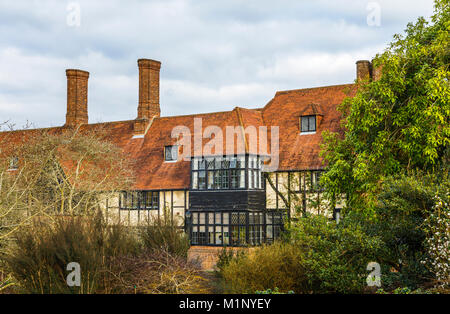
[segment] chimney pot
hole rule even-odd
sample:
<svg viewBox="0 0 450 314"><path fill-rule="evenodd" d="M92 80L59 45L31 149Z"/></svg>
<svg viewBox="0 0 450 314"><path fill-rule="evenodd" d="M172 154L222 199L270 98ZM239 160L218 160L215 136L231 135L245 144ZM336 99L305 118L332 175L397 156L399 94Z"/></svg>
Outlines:
<svg viewBox="0 0 450 314"><path fill-rule="evenodd" d="M67 83L67 101L66 126L75 127L81 124L88 124L88 110L87 106L88 102L88 84L89 72L81 70L75 69L66 69Z"/></svg>

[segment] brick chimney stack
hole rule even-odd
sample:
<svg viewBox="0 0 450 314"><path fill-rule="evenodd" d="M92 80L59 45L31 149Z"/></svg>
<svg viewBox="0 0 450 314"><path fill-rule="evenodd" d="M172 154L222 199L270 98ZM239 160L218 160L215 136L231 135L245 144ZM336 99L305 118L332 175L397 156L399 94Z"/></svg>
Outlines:
<svg viewBox="0 0 450 314"><path fill-rule="evenodd" d="M161 62L153 60L147 59L138 59L139 75L139 98L138 115L138 119L150 119L155 116L159 116L160 114L159 94L160 88L159 89L160 81L160 72Z"/></svg>
<svg viewBox="0 0 450 314"><path fill-rule="evenodd" d="M66 122L65 126L74 127L78 126L81 124L88 124L88 110L87 106L88 102L88 84L89 72L84 71L75 69L66 69L67 83L67 105Z"/></svg>
<svg viewBox="0 0 450 314"><path fill-rule="evenodd" d="M368 80L372 78L372 66L370 61L366 60L361 60L356 62L357 68L357 81L361 81Z"/></svg>
<svg viewBox="0 0 450 314"><path fill-rule="evenodd" d="M159 98L160 72L161 62L149 59L138 59L139 75L139 97L138 114L134 124L134 132L136 136L145 134L146 131L153 118L160 116L160 109Z"/></svg>

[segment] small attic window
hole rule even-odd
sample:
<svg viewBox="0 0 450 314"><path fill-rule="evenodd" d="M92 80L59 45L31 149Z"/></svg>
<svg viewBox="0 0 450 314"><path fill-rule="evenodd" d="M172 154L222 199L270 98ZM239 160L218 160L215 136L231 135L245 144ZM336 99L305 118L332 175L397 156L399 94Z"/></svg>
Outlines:
<svg viewBox="0 0 450 314"><path fill-rule="evenodd" d="M176 145L173 145L169 146L165 146L165 151L164 155L165 157L165 161L177 161L178 157L178 146Z"/></svg>
<svg viewBox="0 0 450 314"><path fill-rule="evenodd" d="M308 116L302 116L300 119L300 127L301 133L315 133L316 131L316 116L314 115L310 115Z"/></svg>
<svg viewBox="0 0 450 314"><path fill-rule="evenodd" d="M11 157L9 163L9 169L7 170L17 170L18 168L19 158L17 157Z"/></svg>

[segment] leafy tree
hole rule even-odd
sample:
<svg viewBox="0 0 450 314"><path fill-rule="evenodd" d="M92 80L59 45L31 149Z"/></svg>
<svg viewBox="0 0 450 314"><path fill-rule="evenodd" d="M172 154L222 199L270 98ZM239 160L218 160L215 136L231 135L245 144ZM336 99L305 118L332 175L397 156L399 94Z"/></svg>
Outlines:
<svg viewBox="0 0 450 314"><path fill-rule="evenodd" d="M346 99L340 107L344 117L343 124L346 131L344 139L335 133L324 133L323 155L328 163L328 171L321 181L331 199L336 195L343 193L347 195L349 207L373 208L376 194L386 177L403 171L417 168L429 171L448 171L439 167L448 161L450 137L450 90L449 79L450 47L449 43L450 19L450 9L449 0L436 0L435 5L435 12L430 21L421 18L414 24L408 24L405 35L395 35L392 44L381 54L377 55L373 62L374 73L380 73L380 77L372 81L368 80L358 82L359 87L355 97Z"/></svg>

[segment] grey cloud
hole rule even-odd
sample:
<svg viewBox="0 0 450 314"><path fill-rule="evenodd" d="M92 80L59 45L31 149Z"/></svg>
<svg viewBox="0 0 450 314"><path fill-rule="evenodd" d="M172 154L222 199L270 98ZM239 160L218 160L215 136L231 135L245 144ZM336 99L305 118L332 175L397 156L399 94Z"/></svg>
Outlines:
<svg viewBox="0 0 450 314"><path fill-rule="evenodd" d="M81 27L69 27L66 23L68 1L53 0L25 1L3 0L0 5L0 121L9 118L21 123L28 119L40 126L59 125L64 122L65 108L65 68L80 68L90 71L89 88L89 114L91 122L131 119L136 116L138 84L136 59L146 57L162 61L161 78L161 109L163 115L186 114L231 109L236 106L261 107L279 90L353 82L355 74L355 60L370 58L383 49L395 33L402 32L408 22L415 20L419 16L431 16L433 7L433 0L410 1L402 0L397 1L379 0L381 15L381 27L369 27L366 22L368 1L354 0L277 1L261 0L198 0L118 1L73 1L81 6Z"/></svg>

